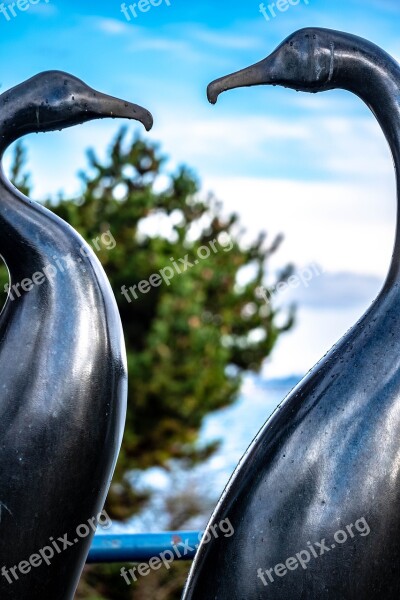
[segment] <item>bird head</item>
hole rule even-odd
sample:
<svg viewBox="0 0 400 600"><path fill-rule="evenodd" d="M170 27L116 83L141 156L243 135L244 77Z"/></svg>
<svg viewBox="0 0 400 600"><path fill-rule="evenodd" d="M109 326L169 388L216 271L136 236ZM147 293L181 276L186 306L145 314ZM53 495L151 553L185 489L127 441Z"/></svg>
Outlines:
<svg viewBox="0 0 400 600"><path fill-rule="evenodd" d="M220 93L234 88L258 85L278 85L306 92L318 92L334 88L333 80L334 72L334 52L333 31L319 28L306 28L298 31L288 37L279 45L273 53L263 60L247 68L222 78L217 79L208 86L208 97L210 102L214 104Z"/></svg>
<svg viewBox="0 0 400 600"><path fill-rule="evenodd" d="M141 122L147 130L151 129L153 121L151 114L145 109L139 106L96 91L74 76L60 71L46 71L33 77L0 95L0 134L5 145L28 133L58 130L95 119L106 118L122 118L133 119Z"/></svg>

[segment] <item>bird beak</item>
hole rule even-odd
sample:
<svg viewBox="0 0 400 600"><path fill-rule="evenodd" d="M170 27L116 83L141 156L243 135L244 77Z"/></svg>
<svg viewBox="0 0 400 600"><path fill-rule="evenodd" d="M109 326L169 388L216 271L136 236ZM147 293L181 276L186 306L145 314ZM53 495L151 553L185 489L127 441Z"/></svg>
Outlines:
<svg viewBox="0 0 400 600"><path fill-rule="evenodd" d="M85 110L96 118L123 118L136 120L142 123L148 132L153 126L153 118L150 112L141 106L92 90L94 91L87 99L85 103Z"/></svg>
<svg viewBox="0 0 400 600"><path fill-rule="evenodd" d="M234 73L218 79L209 84L207 91L208 100L212 104L216 103L219 95L223 92L233 89L243 87L266 84L274 84L274 74L276 59L275 52L263 60L247 68L241 70Z"/></svg>

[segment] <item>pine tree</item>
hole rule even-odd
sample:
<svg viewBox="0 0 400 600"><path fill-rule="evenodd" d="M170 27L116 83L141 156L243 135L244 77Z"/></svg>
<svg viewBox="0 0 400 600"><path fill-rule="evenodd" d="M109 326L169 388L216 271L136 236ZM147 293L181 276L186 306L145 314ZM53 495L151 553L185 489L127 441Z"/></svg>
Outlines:
<svg viewBox="0 0 400 600"><path fill-rule="evenodd" d="M224 216L220 203L212 196L202 197L197 179L188 168L182 167L172 174L165 173L165 159L158 147L138 136L129 142L124 128L113 142L106 160L102 163L92 150L88 154L89 166L81 176L83 189L80 198L46 201L46 205L80 232L97 254L111 282L121 315L127 348L129 379L128 410L124 440L106 506L109 515L114 519L125 520L140 509L148 497L133 488L129 477L132 470L167 465L173 459L188 468L210 456L216 450L216 444L199 448L198 435L204 417L214 410L231 405L237 397L243 375L249 371L258 372L265 358L270 355L279 336L292 327L294 317L292 309L282 317L272 298L268 306L256 297L256 289L264 284L269 258L280 247L281 235L267 246L264 233L245 247L242 242L238 215ZM122 589L118 570L114 565L90 569L81 588L81 598L136 598L132 589ZM24 174L24 150L18 145L11 172L14 183L25 193L29 193L29 177ZM290 276L293 268L289 265L282 270L272 287ZM167 599L178 597L175 589L169 594L156 596ZM97 581L105 596L92 593ZM183 574L186 568L178 565L174 572Z"/></svg>

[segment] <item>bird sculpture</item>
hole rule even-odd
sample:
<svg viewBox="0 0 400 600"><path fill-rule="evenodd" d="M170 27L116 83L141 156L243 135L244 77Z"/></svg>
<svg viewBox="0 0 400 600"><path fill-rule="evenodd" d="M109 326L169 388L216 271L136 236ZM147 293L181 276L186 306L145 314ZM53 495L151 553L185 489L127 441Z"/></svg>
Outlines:
<svg viewBox="0 0 400 600"><path fill-rule="evenodd" d="M400 590L400 231L398 227L391 265L382 290L363 316L290 393L267 421L239 463L212 516L192 567L183 596L183 600L364 600L399 599ZM215 81L208 88L209 101L214 104L221 92L242 86L277 85L312 93L341 88L359 96L373 112L387 139L395 162L398 190L400 185L400 65L374 43L350 34L322 28L306 28L293 33L267 58L250 67ZM228 518L235 533L227 538L218 534L218 523Z"/></svg>
<svg viewBox="0 0 400 600"><path fill-rule="evenodd" d="M119 313L110 285L101 265L90 246L73 228L44 207L21 194L0 170L0 253L9 270L8 296L0 317L0 600L72 600L88 552L93 534L101 515L122 438L126 407L127 383L125 347ZM74 76L58 71L49 71L37 75L0 95L0 155L13 142L25 134L58 130L98 118L117 117L140 120L148 130L153 123L150 113L139 106L99 93Z"/></svg>

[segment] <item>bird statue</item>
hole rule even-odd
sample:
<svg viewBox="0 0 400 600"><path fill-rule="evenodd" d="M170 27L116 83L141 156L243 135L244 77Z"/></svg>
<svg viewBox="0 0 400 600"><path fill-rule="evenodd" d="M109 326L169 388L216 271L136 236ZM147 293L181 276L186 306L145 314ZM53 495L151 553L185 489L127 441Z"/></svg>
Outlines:
<svg viewBox="0 0 400 600"><path fill-rule="evenodd" d="M127 376L125 346L118 308L105 272L90 246L72 227L44 207L21 194L0 170L0 254L9 270L8 296L0 316L0 573L0 599L5 600L69 600L73 598L97 523L104 521L103 507L121 442L126 410ZM119 117L141 121L149 130L153 119L146 109L95 91L77 78L59 71L42 72L0 95L0 155L13 142L25 134L58 130L94 119Z"/></svg>
<svg viewBox="0 0 400 600"><path fill-rule="evenodd" d="M183 600L341 600L395 600L400 596L400 232L399 227L390 269L381 292L363 316L289 394L263 426L235 470L209 522L191 570L183 596ZM250 67L215 81L208 86L208 99L214 104L220 93L234 88L256 85L277 85L312 93L339 88L352 92L364 101L376 117L389 143L396 167L398 194L400 183L400 67L393 58L369 41L349 34L323 28L306 28L293 33L267 58ZM218 524L227 518L235 533L228 537L218 534Z"/></svg>

